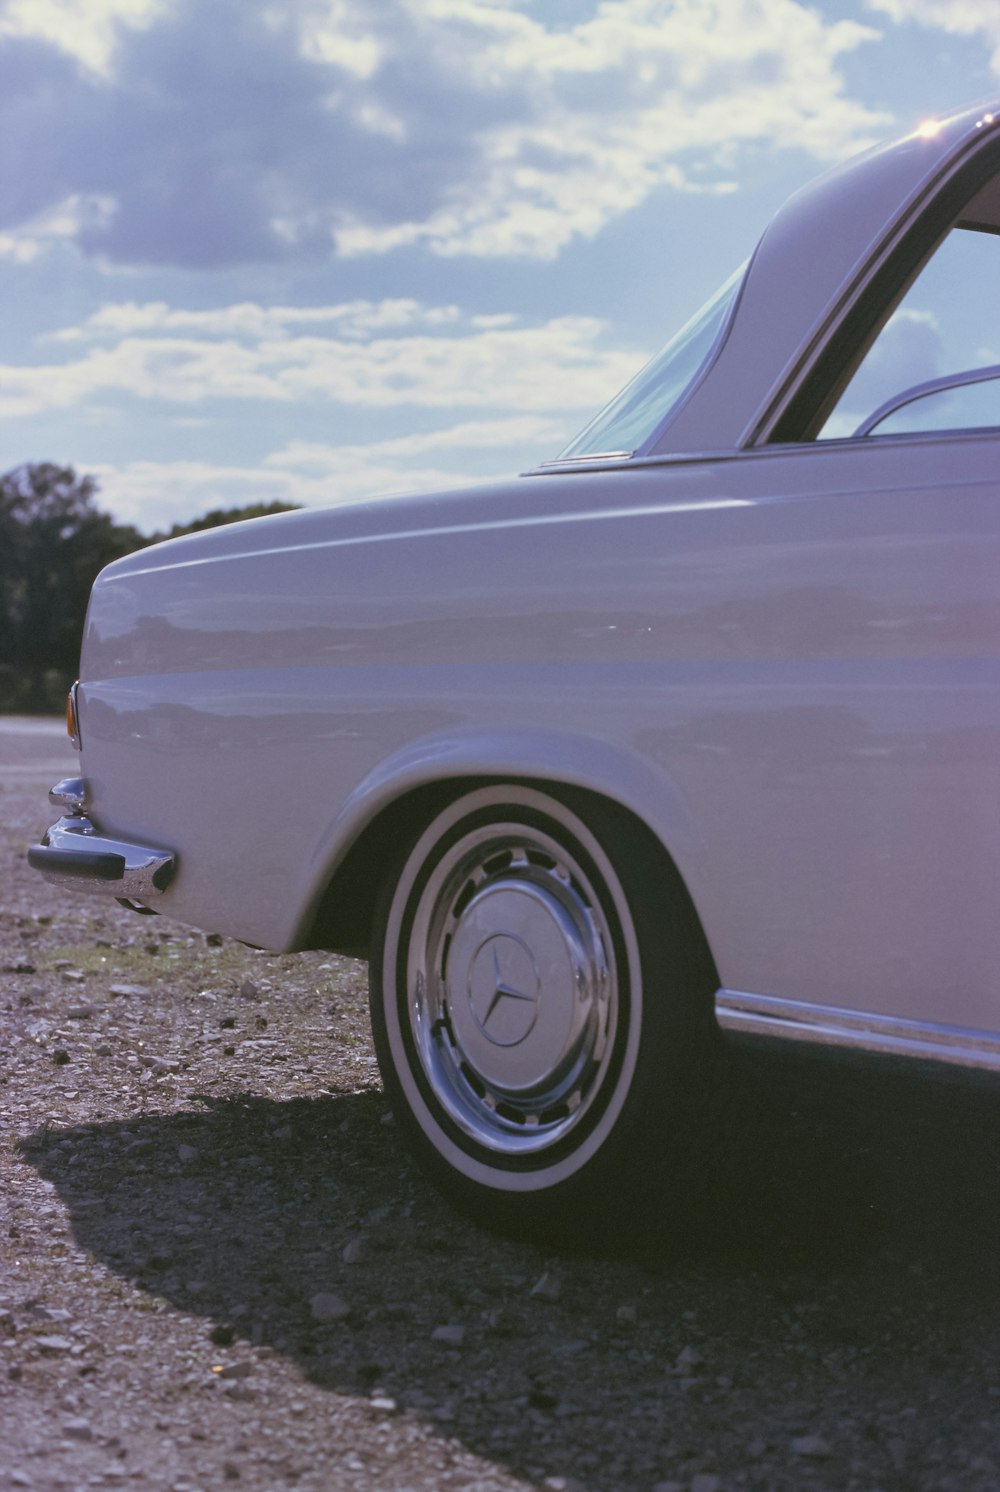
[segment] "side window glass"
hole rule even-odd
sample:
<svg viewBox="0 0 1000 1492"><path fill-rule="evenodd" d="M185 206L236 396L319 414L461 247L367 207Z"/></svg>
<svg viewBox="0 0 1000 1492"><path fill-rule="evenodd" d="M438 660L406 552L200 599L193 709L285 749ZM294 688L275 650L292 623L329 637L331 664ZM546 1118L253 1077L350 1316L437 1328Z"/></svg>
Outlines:
<svg viewBox="0 0 1000 1492"><path fill-rule="evenodd" d="M948 233L874 341L820 433L820 439L879 436L928 431L1000 427L1000 235L994 225L961 221Z"/></svg>

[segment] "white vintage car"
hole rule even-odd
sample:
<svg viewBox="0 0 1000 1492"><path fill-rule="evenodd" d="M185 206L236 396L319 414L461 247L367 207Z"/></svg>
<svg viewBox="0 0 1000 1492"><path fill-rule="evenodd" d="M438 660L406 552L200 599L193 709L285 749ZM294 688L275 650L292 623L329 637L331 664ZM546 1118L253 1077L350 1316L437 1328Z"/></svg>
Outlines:
<svg viewBox="0 0 1000 1492"><path fill-rule="evenodd" d="M962 112L837 168L790 199L747 264L558 459L501 486L277 516L179 539L114 562L95 583L71 715L83 775L52 790L64 815L29 856L44 875L270 949L334 948L368 955L376 1048L392 1106L415 1151L456 1199L484 1216L526 1228L612 1206L644 1157L684 1136L692 1093L705 1092L726 1032L750 1032L990 1067L1000 1058L1000 107Z"/></svg>

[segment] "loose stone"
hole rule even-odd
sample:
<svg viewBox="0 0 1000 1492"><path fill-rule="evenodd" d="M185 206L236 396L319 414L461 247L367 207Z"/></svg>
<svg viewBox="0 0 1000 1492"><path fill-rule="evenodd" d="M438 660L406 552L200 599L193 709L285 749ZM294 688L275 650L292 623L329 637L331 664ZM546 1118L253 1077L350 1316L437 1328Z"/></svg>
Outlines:
<svg viewBox="0 0 1000 1492"><path fill-rule="evenodd" d="M531 1296L545 1299L556 1300L561 1296L561 1282L558 1277L552 1275L546 1271L535 1283L530 1292Z"/></svg>
<svg viewBox="0 0 1000 1492"><path fill-rule="evenodd" d="M312 1318L317 1321L324 1322L330 1322L344 1319L349 1314L350 1308L345 1300L337 1294L330 1292L319 1292L310 1298L310 1307Z"/></svg>
<svg viewBox="0 0 1000 1492"><path fill-rule="evenodd" d="M833 1454L828 1443L820 1435L804 1435L792 1440L790 1448L793 1454L807 1458L816 1459L827 1459Z"/></svg>
<svg viewBox="0 0 1000 1492"><path fill-rule="evenodd" d="M431 1339L448 1347L457 1349L463 1345L465 1334L465 1328L460 1325L440 1325L433 1330Z"/></svg>

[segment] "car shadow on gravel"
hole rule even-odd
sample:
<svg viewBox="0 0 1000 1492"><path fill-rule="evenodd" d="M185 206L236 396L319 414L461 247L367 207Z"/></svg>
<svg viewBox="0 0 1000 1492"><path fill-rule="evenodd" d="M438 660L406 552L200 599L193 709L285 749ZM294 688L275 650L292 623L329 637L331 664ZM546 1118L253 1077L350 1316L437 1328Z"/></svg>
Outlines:
<svg viewBox="0 0 1000 1492"><path fill-rule="evenodd" d="M729 1160L705 1168L699 1193L684 1210L685 1226L660 1203L621 1223L617 1243L556 1252L490 1235L454 1214L408 1164L378 1092L279 1102L251 1096L190 1098L190 1111L37 1133L22 1141L23 1156L59 1190L80 1247L150 1297L205 1321L205 1371L233 1372L230 1391L254 1391L238 1377L249 1346L287 1356L314 1385L368 1397L374 1414L410 1411L478 1453L530 1473L543 1440L547 1459L599 1489L605 1467L627 1465L636 1416L647 1404L651 1423L672 1404L674 1425L721 1411L748 1358L758 1364L794 1331L809 1363L890 1338L900 1355L933 1337L943 1358L966 1352L985 1330L983 1303L998 1296L1000 1095L994 1085L760 1051L736 1058L730 1092L734 1141ZM702 1365L697 1343L705 1337L727 1344L721 1359Z"/></svg>

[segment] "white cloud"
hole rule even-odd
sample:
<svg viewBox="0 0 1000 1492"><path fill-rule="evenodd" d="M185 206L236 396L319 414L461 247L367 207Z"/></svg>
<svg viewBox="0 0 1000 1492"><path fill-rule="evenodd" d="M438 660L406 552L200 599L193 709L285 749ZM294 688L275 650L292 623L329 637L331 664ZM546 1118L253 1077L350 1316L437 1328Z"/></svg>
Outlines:
<svg viewBox="0 0 1000 1492"><path fill-rule="evenodd" d="M362 13L348 0L323 0L313 3L305 3L298 7L301 28L300 33L303 54L312 61L332 64L362 81L368 80L377 71L384 52L376 37L369 32Z"/></svg>
<svg viewBox="0 0 1000 1492"><path fill-rule="evenodd" d="M107 196L74 194L44 210L9 232L0 233L0 258L16 264L34 263L56 245L77 239L81 233L106 225L114 215L114 201Z"/></svg>
<svg viewBox="0 0 1000 1492"><path fill-rule="evenodd" d="M562 421L542 416L521 416L504 419L465 422L437 430L401 436L361 445L340 445L295 441L266 459L266 465L301 472L327 475L340 472L346 465L353 469L375 461L380 465L390 462L408 463L412 458L434 452L500 450L521 451L514 459L522 464L531 459L530 452L536 450L552 454L560 440L565 441L567 431Z"/></svg>
<svg viewBox="0 0 1000 1492"><path fill-rule="evenodd" d="M192 461L157 462L141 461L87 468L99 479L99 504L120 522L131 523L147 532L188 521L212 509L280 501L308 507L320 507L395 494L445 490L512 475L563 445L567 431L555 425L546 430L538 423L530 429L529 449L522 445L501 458L498 452L499 430L487 434L480 447L469 428L449 447L447 430L441 432L440 450L463 450L469 459L466 466L417 459L436 449L432 442L423 447L419 437L357 445L307 447L299 442L269 456L261 466L241 466ZM514 420L508 433L517 440L519 429Z"/></svg>
<svg viewBox="0 0 1000 1492"><path fill-rule="evenodd" d="M419 242L438 254L517 255L551 258L575 236L589 237L663 185L679 190L718 192L736 189L726 164L738 144L794 145L825 161L858 148L889 122L846 96L835 65L840 56L878 34L852 21L827 24L818 12L790 0L608 0L591 17L559 30L516 10L475 0L409 0L405 7L413 25L438 29L439 63L476 82L486 96L509 92L520 100L516 116L480 129L475 174L453 185L448 201L422 218L383 223L357 212L344 212L334 233L339 251L348 255L386 251Z"/></svg>
<svg viewBox="0 0 1000 1492"><path fill-rule="evenodd" d="M1000 7L995 0L868 0L870 8L886 15L896 24L912 22L958 36L981 37L992 47L991 68L1000 76Z"/></svg>
<svg viewBox="0 0 1000 1492"><path fill-rule="evenodd" d="M120 27L143 29L149 26L166 7L168 0L6 0L0 20L0 36L41 40L72 56L87 69L98 75L107 76L110 72Z"/></svg>
<svg viewBox="0 0 1000 1492"><path fill-rule="evenodd" d="M11 145L0 168L0 226L7 231L70 197L111 201L115 209L98 222L81 222L74 237L83 249L110 263L215 269L242 262L378 253L413 245L439 255L551 258L574 238L589 237L660 189L716 192L736 189L742 148L795 148L826 162L884 134L889 119L850 96L839 70L842 57L878 34L852 20L834 21L798 0L582 0L570 25L559 25L524 0L295 0L15 0L11 0L0 28L13 84L0 94L0 128ZM67 76L66 53L87 64L83 74Z"/></svg>
<svg viewBox="0 0 1000 1492"><path fill-rule="evenodd" d="M207 337L230 336L255 340L278 337L297 327L332 327L343 337L368 338L373 332L390 328L439 327L459 321L461 314L457 306L425 306L413 299L399 298L378 301L358 300L327 306L263 306L249 301L211 310L192 311L172 308L165 302L123 302L106 304L81 325L54 332L46 340L65 342L114 338L153 332L182 333ZM483 324L485 318L477 318L475 324ZM509 323L510 316L497 319Z"/></svg>
<svg viewBox="0 0 1000 1492"><path fill-rule="evenodd" d="M349 407L552 411L596 409L633 374L642 359L639 352L603 346L605 325L596 318L566 315L532 327L504 317L462 318L454 307L424 307L414 302L394 301L307 309L245 305L204 312L174 311L162 303L105 307L80 328L59 333L61 340L99 340L84 356L40 365L0 365L0 413L9 418L74 407L113 394L189 407L213 400L336 403ZM295 333L295 327L328 322L331 335ZM401 326L406 334L382 335L382 330Z"/></svg>

